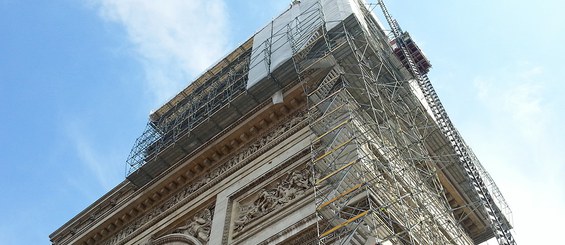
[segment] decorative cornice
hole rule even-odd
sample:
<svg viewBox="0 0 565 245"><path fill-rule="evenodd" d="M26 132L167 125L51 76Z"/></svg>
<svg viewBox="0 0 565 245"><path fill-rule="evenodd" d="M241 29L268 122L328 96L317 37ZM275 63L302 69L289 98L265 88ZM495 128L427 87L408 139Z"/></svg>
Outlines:
<svg viewBox="0 0 565 245"><path fill-rule="evenodd" d="M146 245L163 245L170 244L174 242L182 242L187 244L196 245L202 245L202 244L199 240L192 236L184 234L169 234L157 239L153 241L149 241Z"/></svg>
<svg viewBox="0 0 565 245"><path fill-rule="evenodd" d="M127 197L135 192L135 187L127 181L123 181L110 191L88 207L87 208L50 235L50 238L54 244L68 243L75 235L80 235L93 223L98 219L105 216L128 201Z"/></svg>

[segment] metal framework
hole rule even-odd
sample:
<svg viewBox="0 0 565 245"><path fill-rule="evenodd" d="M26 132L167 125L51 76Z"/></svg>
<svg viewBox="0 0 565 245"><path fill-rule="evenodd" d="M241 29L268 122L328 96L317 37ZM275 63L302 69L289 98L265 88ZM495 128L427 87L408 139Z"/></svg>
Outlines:
<svg viewBox="0 0 565 245"><path fill-rule="evenodd" d="M190 133L199 125L207 120L223 106L231 104L235 99L246 91L247 74L249 70L250 57L251 53L251 49L243 50L233 59L226 59L221 62L225 64L223 68L214 73L210 71L202 76L200 81L195 82L197 86L189 92L181 92L180 96L175 97L174 102L170 102L170 109L166 111L163 115L152 114L144 132L136 141L126 162L126 175L129 176L148 162L152 161L158 154L167 148L173 146L183 137Z"/></svg>
<svg viewBox="0 0 565 245"><path fill-rule="evenodd" d="M474 242L464 229L462 224L463 208L468 208L486 215L491 229L500 244L515 244L510 231L510 225L499 207L509 210L494 183L452 124L426 74L429 67L421 57L415 62L414 54L422 54L411 50L416 46L409 47L397 24L390 16L383 2L378 1L392 30L394 40L399 47L394 58L386 37L374 19L372 13L361 4L363 19L351 18L330 30L318 20L325 19L321 10L317 18L312 14L301 20L309 29L316 29L312 35L304 37L292 36L290 40L307 46L294 53L293 58L299 78L307 78L307 72L318 63L331 61L335 64L324 79L320 82L304 82L304 88L308 98L310 119L310 127L317 137L312 140L312 171L316 177L315 188L317 207L319 244L364 244L368 238L383 244L472 244L481 241L479 237ZM462 166L479 200L463 206L451 206L439 178L439 173L455 164ZM451 151L434 151L432 140L438 133L451 147ZM406 70L402 70L395 58L403 59ZM417 98L417 93L422 93L424 98ZM498 197L496 202L491 195Z"/></svg>
<svg viewBox="0 0 565 245"><path fill-rule="evenodd" d="M314 135L311 144L311 169L315 178L315 191L318 244L366 244L367 240L379 244L477 244L495 235L500 244L516 244L510 232L509 209L497 187L450 121L426 73L430 66L417 47L392 18L382 0L377 0L392 31L395 49L374 15L365 5L363 0L347 1L355 5L358 11L343 19L328 18L321 0L304 9L282 29L271 31L271 37L260 44L261 50L251 50L251 39L231 54L161 109L152 115L145 131L137 140L127 160L127 177L137 185L145 184L184 155L197 151L205 142L241 119L270 98L271 93L298 83L302 84L308 103L309 126ZM250 92L246 85L254 65L267 65L269 84L262 80L257 83L262 92ZM284 49L286 44L290 46L292 54L279 68L271 67L271 55ZM452 179L460 185L449 192L445 187ZM483 220L488 221L483 228L472 227ZM452 192L462 193L458 198Z"/></svg>

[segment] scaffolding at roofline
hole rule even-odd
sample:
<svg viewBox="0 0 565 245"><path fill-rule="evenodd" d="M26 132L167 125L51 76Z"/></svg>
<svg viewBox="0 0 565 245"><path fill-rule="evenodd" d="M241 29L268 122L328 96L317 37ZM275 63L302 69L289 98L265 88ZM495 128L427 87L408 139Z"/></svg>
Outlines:
<svg viewBox="0 0 565 245"><path fill-rule="evenodd" d="M264 52L275 52L275 49L257 53L252 52L253 39L249 39L234 51L205 73L170 101L151 114L144 132L136 140L126 162L126 178L139 187L148 183L183 158L194 155L223 133L228 131L250 116L263 106L270 102L271 96L274 91L285 91L298 83L295 78L291 75L277 86L267 86L251 91L248 87L250 73L253 69L262 65L259 61L264 59Z"/></svg>
<svg viewBox="0 0 565 245"><path fill-rule="evenodd" d="M429 63L407 33L401 33L395 21L391 19L383 3L379 3L393 28L393 49L374 16L361 1L356 1L363 14L361 19L349 18L329 29L321 4L314 4L301 20L301 25L313 31L308 35L291 35L300 32L289 27L289 39L294 47L293 62L308 98L310 127L316 136L311 143L312 169L315 179L316 210L319 244L363 244L370 239L378 244L472 244L484 241L493 234L500 244L515 244L510 234L509 209L497 187L451 123L426 75L430 67ZM445 169L455 167L464 168L466 180L471 182L475 201L462 206L442 187ZM463 228L472 212L476 212L489 222L482 234L470 240ZM331 62L332 68L322 81L307 81L308 73L315 67L321 67ZM451 150L433 149L438 137L447 142ZM417 93L423 93L423 98L417 98Z"/></svg>
<svg viewBox="0 0 565 245"><path fill-rule="evenodd" d="M249 73L257 70L261 70L263 65L271 62L267 56L280 50L282 46L274 47L271 43L286 37L286 31L280 30L272 35L279 36L277 40L268 39L258 43L254 42L252 37L205 73L157 111L152 113L145 129L141 136L137 138L126 161L126 178L138 186L143 186L181 159L194 154L205 147L220 134L229 130L253 114L256 110L270 102L271 96L274 91L285 91L297 84L296 74L280 74L284 79L277 80L270 72L268 78L262 77L258 78L274 80L276 84L266 83L260 88L249 89L250 77L256 78L259 76Z"/></svg>
<svg viewBox="0 0 565 245"><path fill-rule="evenodd" d="M177 144L181 138L193 133L193 129L210 119L221 107L229 105L246 91L247 76L249 69L251 51L249 47L245 49L239 50L239 54L232 59L226 58L219 63L224 67L218 71L205 73L195 84L190 92L182 92L174 98L169 110L162 115L152 114L144 132L136 141L126 161L126 176L130 176L149 162L154 161L161 153L169 148L185 148L180 150L184 152L192 151L195 146L181 146ZM153 171L149 174L157 175L160 171Z"/></svg>
<svg viewBox="0 0 565 245"><path fill-rule="evenodd" d="M139 187L146 184L184 157L194 154L204 147L220 133L224 132L251 115L257 109L269 102L274 91L285 91L297 84L296 75L292 69L293 74L283 73L277 75L282 78L276 79L271 68L271 55L281 51L287 43L287 29L281 29L271 33L274 37L262 41L258 43L251 38L201 76L158 110L152 113L144 131L136 140L126 161L126 178ZM260 81L264 82L260 88L250 88L250 83L256 83ZM263 69L267 69L268 74L259 74ZM263 80L270 80L270 83Z"/></svg>

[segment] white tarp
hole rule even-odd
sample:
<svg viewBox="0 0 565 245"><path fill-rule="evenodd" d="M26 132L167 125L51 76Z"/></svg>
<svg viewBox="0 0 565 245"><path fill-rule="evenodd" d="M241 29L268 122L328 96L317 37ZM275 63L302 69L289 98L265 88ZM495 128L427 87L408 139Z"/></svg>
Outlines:
<svg viewBox="0 0 565 245"><path fill-rule="evenodd" d="M320 0L322 4L326 25L327 30L331 30L331 29L339 24L348 17L352 14L354 14L360 22L363 27L367 30L367 25L362 13L358 0Z"/></svg>
<svg viewBox="0 0 565 245"><path fill-rule="evenodd" d="M270 23L260 31L255 34L253 42L251 58L250 63L250 69L248 75L247 89L248 89L255 84L260 80L268 75L269 68L266 59L271 58L266 55L270 53L270 40L271 36L272 24Z"/></svg>
<svg viewBox="0 0 565 245"><path fill-rule="evenodd" d="M309 34L303 32L312 30L303 30L302 25L306 25L300 20L305 11L311 11L314 4L319 0L307 0L298 4L294 4L291 8L276 18L254 36L247 87L248 89L267 76L272 71L292 57L293 49L300 49L300 47L295 47L292 39Z"/></svg>
<svg viewBox="0 0 565 245"><path fill-rule="evenodd" d="M298 52L307 43L304 41L311 37L321 24L322 13L320 11L321 6L325 18L326 28L328 31L342 22L346 18L354 13L366 30L366 25L357 0L302 0L300 3L294 4L286 11L253 36L253 44L247 85L247 89L251 88L255 84L266 77L274 70L292 57L293 51Z"/></svg>

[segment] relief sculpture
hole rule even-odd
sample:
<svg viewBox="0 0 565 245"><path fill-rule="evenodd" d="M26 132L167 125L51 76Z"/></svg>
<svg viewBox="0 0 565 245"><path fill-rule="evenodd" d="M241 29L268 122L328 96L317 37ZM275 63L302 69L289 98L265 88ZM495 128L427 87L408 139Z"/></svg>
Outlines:
<svg viewBox="0 0 565 245"><path fill-rule="evenodd" d="M209 240L211 230L212 218L212 211L209 209L205 209L196 215L186 223L186 225L176 228L173 233L179 233L191 236L199 240L202 244L206 244Z"/></svg>
<svg viewBox="0 0 565 245"><path fill-rule="evenodd" d="M296 170L292 172L285 177L269 187L262 188L255 199L248 204L240 204L238 217L234 222L234 231L238 232L242 230L246 225L255 220L274 210L281 208L291 201L305 194L305 192L313 186L313 180L310 171L305 169L301 170Z"/></svg>

